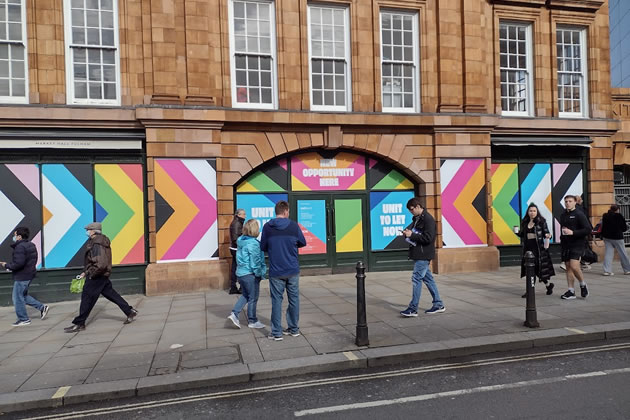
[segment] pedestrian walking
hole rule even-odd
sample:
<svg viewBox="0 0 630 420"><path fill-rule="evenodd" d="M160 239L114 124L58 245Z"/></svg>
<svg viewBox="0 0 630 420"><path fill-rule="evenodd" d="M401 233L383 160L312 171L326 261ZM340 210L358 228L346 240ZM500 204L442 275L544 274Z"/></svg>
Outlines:
<svg viewBox="0 0 630 420"><path fill-rule="evenodd" d="M604 275L609 276L614 275L612 268L612 263L615 249L619 256L624 274L630 275L630 260L626 252L623 234L627 229L627 225L624 216L620 214L618 205L611 205L609 211L602 216L602 226L601 233L605 246L605 254L603 264Z"/></svg>
<svg viewBox="0 0 630 420"><path fill-rule="evenodd" d="M265 224L263 230L261 240L261 250L267 252L269 257L269 271L270 291L272 304L271 323L271 333L267 338L281 342L283 335L290 335L297 338L300 334L298 325L299 321L299 274L300 270L298 258L298 248L306 246L306 241L302 232L297 223L289 219L289 204L285 201L279 201L275 206L276 217ZM282 303L285 289L287 293L288 305L286 313L287 329L282 330Z"/></svg>
<svg viewBox="0 0 630 420"><path fill-rule="evenodd" d="M237 249L237 239L241 236L246 215L246 211L243 209L237 209L229 228L230 236L230 252L232 256L230 286L229 294L240 294L241 292L237 285L237 273L236 275L237 263L236 255Z"/></svg>
<svg viewBox="0 0 630 420"><path fill-rule="evenodd" d="M565 206L565 210L560 217L561 233L561 257L566 266L566 274L568 289L561 297L563 299L576 299L574 284L576 278L579 283L581 291L581 297L586 298L589 293L580 265L580 261L585 249L585 239L591 231L591 227L585 215L582 211L576 209L576 200L574 195L568 195L564 197Z"/></svg>
<svg viewBox="0 0 630 420"><path fill-rule="evenodd" d="M21 326L30 325L31 321L26 310L26 304L35 308L40 312L40 319L45 319L50 308L28 294L28 290L31 282L35 277L37 272L36 268L38 257L38 252L36 246L29 240L30 234L30 230L26 227L17 227L13 235L13 243L11 246L13 249L12 260L10 263L4 262L0 262L0 266L11 271L14 283L13 288L12 297L17 319L11 326Z"/></svg>
<svg viewBox="0 0 630 420"><path fill-rule="evenodd" d="M248 328L260 329L266 327L258 319L256 313L256 308L259 296L260 283L266 272L265 256L261 249L260 244L257 238L260 232L259 224L256 219L251 219L244 223L242 234L237 241L237 247L236 258L237 262L236 275L241 286L242 293L239 297L228 318L236 327L241 328L239 318L239 314L247 303Z"/></svg>
<svg viewBox="0 0 630 420"><path fill-rule="evenodd" d="M81 297L79 315L73 319L71 326L64 328L64 332L71 333L84 330L86 321L91 311L95 305L100 295L114 303L125 313L126 317L124 324L132 323L138 314L137 310L133 308L115 291L109 278L111 274L112 265L111 244L109 238L102 233L102 223L95 222L88 224L85 228L89 239L87 243L84 259L84 271L80 274L80 278L86 278Z"/></svg>
<svg viewBox="0 0 630 420"><path fill-rule="evenodd" d="M556 274L553 265L548 249L551 236L546 220L540 213L536 204L530 203L528 207L527 212L522 221L519 233L521 239L522 247L521 278L526 275L525 260L525 255L527 251L531 251L534 255L535 259L535 275L539 281L546 285L546 294L549 295L553 294L554 283L550 282L550 278ZM525 299L526 293L521 296Z"/></svg>
<svg viewBox="0 0 630 420"><path fill-rule="evenodd" d="M418 317L418 306L422 290L422 283L424 283L432 296L432 307L424 312L427 314L434 314L444 312L446 309L440 297L437 286L431 272L429 265L435 254L436 223L433 217L424 208L419 197L414 197L407 202L407 208L413 216L411 224L401 233L409 243L409 259L414 260L414 266L412 276L412 298L407 308L399 313L405 317Z"/></svg>

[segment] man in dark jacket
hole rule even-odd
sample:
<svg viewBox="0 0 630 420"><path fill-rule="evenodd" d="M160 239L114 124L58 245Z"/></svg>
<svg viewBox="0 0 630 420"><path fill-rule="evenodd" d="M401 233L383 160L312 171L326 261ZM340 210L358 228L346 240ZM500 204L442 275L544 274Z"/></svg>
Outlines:
<svg viewBox="0 0 630 420"><path fill-rule="evenodd" d="M26 305L32 306L40 311L40 316L43 321L49 310L49 306L43 304L28 294L28 289L32 280L36 275L36 268L38 257L38 253L35 245L29 241L30 231L27 227L17 227L14 233L13 238L14 243L10 246L14 249L11 263L0 262L1 268L12 270L12 278L14 281L13 293L12 297L17 317L17 321L11 325L16 326L30 325L31 321L28 316L26 309Z"/></svg>
<svg viewBox="0 0 630 420"><path fill-rule="evenodd" d="M561 257L566 267L566 273L568 289L560 298L567 300L576 298L574 286L575 278L579 281L582 297L586 298L589 294L587 286L584 280L580 264L580 259L584 253L585 245L585 239L591 230L591 225L583 212L576 209L576 198L572 195L568 195L564 197L565 206L565 210L562 214L559 221L561 226Z"/></svg>
<svg viewBox="0 0 630 420"><path fill-rule="evenodd" d="M261 240L261 250L268 253L269 259L269 282L272 305L271 324L271 334L267 337L272 340L281 341L283 335L290 335L297 338L300 334L298 325L299 319L299 274L300 270L298 258L298 248L306 246L306 241L302 232L297 223L289 219L289 204L285 201L279 201L275 207L276 218L271 220L264 225ZM285 288L288 296L288 306L286 314L288 329L282 330L282 302Z"/></svg>
<svg viewBox="0 0 630 420"><path fill-rule="evenodd" d="M412 275L412 298L407 309L400 312L403 317L418 317L418 304L420 299L422 288L422 283L424 282L432 296L433 301L431 308L424 312L430 314L440 313L445 311L445 307L439 295L438 289L429 267L430 261L434 258L435 254L436 223L434 219L424 208L419 197L414 197L407 202L407 207L413 216L412 222L406 229L402 231L403 235L410 244L409 251L409 258L414 261L414 267Z"/></svg>
<svg viewBox="0 0 630 420"><path fill-rule="evenodd" d="M231 223L229 228L230 236L230 252L232 256L230 287L229 294L240 294L241 292L237 286L237 279L236 272L237 264L236 260L237 244L237 239L241 236L246 215L246 211L243 209L237 209L234 218Z"/></svg>
<svg viewBox="0 0 630 420"><path fill-rule="evenodd" d="M64 332L71 333L80 331L85 329L85 322L101 294L106 298L117 305L124 312L127 317L124 324L132 323L138 313L115 291L109 278L111 274L112 264L111 243L108 237L103 235L101 223L95 222L84 227L89 238L84 259L84 271L79 275L86 278L82 293L79 314L72 322L71 326L64 328Z"/></svg>

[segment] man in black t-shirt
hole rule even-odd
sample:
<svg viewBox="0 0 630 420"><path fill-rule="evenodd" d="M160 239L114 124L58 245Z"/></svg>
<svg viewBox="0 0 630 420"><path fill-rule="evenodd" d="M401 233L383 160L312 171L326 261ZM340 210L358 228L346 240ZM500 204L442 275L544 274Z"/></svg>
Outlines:
<svg viewBox="0 0 630 420"><path fill-rule="evenodd" d="M563 299L576 299L574 284L576 277L580 285L581 295L585 299L589 294L587 286L584 280L580 264L580 260L584 252L585 246L585 239L590 231L590 224L582 211L576 210L576 198L572 195L568 195L564 197L565 205L565 212L560 216L561 232L561 257L566 266L566 271L568 290L560 297Z"/></svg>

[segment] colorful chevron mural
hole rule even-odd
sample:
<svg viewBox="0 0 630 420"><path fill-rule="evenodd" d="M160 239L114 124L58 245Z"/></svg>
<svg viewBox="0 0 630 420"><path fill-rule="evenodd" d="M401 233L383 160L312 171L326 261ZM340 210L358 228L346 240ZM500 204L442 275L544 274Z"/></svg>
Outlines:
<svg viewBox="0 0 630 420"><path fill-rule="evenodd" d="M334 199L335 219L336 253L358 252L363 251L363 226L362 203L361 199Z"/></svg>
<svg viewBox="0 0 630 420"><path fill-rule="evenodd" d="M156 216L156 249L158 261L184 261L205 260L218 257L218 241L216 183L216 164L214 160L192 159L156 159L154 164Z"/></svg>
<svg viewBox="0 0 630 420"><path fill-rule="evenodd" d="M16 227L21 226L28 227L31 233L31 241L36 245L38 252L38 266L41 266L41 227L42 223L40 195L39 166L35 164L0 164L0 208L2 212L0 219L0 260L9 260L12 253L12 237Z"/></svg>
<svg viewBox="0 0 630 420"><path fill-rule="evenodd" d="M94 166L95 182L95 220L101 222L103 226L103 233L109 237L112 242L112 264L126 264L143 263L145 259L144 234L145 236L144 221L143 176L141 164L98 164Z"/></svg>
<svg viewBox="0 0 630 420"><path fill-rule="evenodd" d="M519 183L518 176L518 165L515 163L492 163L491 168L492 210L493 233L494 245L518 245L520 242L519 238L514 232L514 226L520 226L520 220Z"/></svg>
<svg viewBox="0 0 630 420"><path fill-rule="evenodd" d="M93 173L91 164L43 164L42 169L43 238L44 260L46 268L60 268L72 266L83 266L84 245L87 240L84 227L93 221L94 210L92 189L93 183Z"/></svg>
<svg viewBox="0 0 630 420"><path fill-rule="evenodd" d="M273 162L261 170L257 171L251 175L244 181L239 184L237 188L237 193L252 192L261 192L266 193L279 192L283 192L287 190L288 185L287 158Z"/></svg>
<svg viewBox="0 0 630 420"><path fill-rule="evenodd" d="M553 181L552 197L553 207L553 221L554 237L559 239L561 232L561 227L559 223L560 216L565 209L564 202L565 195L583 195L583 177L582 164L576 163L555 163L552 165ZM548 219L549 228L552 229L550 219Z"/></svg>
<svg viewBox="0 0 630 420"><path fill-rule="evenodd" d="M414 190L414 184L407 178L389 164L385 162L373 159L369 159L369 189L374 190Z"/></svg>
<svg viewBox="0 0 630 420"><path fill-rule="evenodd" d="M441 161L440 171L442 212L442 229L444 247L459 247L487 245L486 200L485 175L484 159L448 159Z"/></svg>
<svg viewBox="0 0 630 420"><path fill-rule="evenodd" d="M370 193L371 248L373 251L397 249L407 249L409 245L405 240L401 233L411 222L412 216L407 209L406 204L414 195L413 191L376 191Z"/></svg>
<svg viewBox="0 0 630 420"><path fill-rule="evenodd" d="M552 209L551 165L547 163L528 163L526 164L519 164L518 170L519 176L521 203L521 218L525 216L529 203L535 203L538 207L541 215L545 218L550 229L551 229L551 221L553 216Z"/></svg>

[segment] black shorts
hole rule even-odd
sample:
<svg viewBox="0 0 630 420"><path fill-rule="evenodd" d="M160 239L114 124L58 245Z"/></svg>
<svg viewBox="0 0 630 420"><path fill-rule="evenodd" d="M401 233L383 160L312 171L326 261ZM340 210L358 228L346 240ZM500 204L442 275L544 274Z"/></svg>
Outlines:
<svg viewBox="0 0 630 420"><path fill-rule="evenodd" d="M572 246L570 247L563 247L561 250L561 258L562 262L567 262L570 260L580 260L584 253L584 246Z"/></svg>

